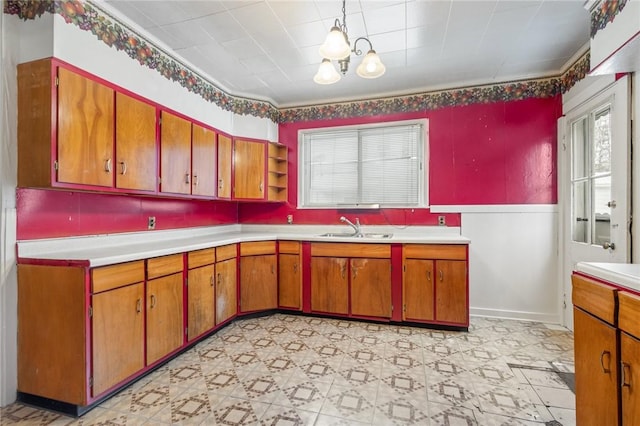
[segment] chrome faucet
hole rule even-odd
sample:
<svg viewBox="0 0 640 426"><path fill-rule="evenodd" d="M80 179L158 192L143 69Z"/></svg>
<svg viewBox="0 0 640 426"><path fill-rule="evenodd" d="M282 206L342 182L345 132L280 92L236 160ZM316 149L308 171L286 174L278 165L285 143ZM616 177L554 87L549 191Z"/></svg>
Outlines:
<svg viewBox="0 0 640 426"><path fill-rule="evenodd" d="M346 217L342 216L341 218L340 216L340 221L349 225L350 226L354 229L354 236L357 237L362 237L363 235L361 230L361 226L358 218L355 219L355 224L350 221Z"/></svg>

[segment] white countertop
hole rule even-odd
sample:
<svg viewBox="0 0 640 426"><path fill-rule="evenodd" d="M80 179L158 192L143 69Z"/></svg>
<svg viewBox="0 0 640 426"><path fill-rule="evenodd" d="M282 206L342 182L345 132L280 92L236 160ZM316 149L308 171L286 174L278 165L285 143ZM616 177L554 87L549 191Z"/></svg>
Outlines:
<svg viewBox="0 0 640 426"><path fill-rule="evenodd" d="M319 235L329 232L349 232L349 228L339 225L226 225L220 226L103 235L35 240L18 241L17 246L19 260L47 260L85 265L93 267L107 265L242 242L269 240L290 240L322 242L393 243L453 244L470 244L470 239L461 236L459 227L416 226L412 227L374 226L363 226L363 233L390 233L394 235L390 238L323 237Z"/></svg>
<svg viewBox="0 0 640 426"><path fill-rule="evenodd" d="M576 271L580 272L587 275L636 291L640 291L640 264L620 263L607 263L585 262L581 262L576 265Z"/></svg>

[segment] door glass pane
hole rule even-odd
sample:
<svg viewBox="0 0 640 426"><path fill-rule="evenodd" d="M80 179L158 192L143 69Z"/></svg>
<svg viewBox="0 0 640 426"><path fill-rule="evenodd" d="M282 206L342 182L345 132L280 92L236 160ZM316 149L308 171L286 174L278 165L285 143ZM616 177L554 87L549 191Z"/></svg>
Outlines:
<svg viewBox="0 0 640 426"><path fill-rule="evenodd" d="M588 117L584 117L572 123L571 132L572 154L572 179L579 179L587 176L588 164L588 156L586 150L588 146L587 142L588 130Z"/></svg>
<svg viewBox="0 0 640 426"><path fill-rule="evenodd" d="M573 203L572 224L572 237L573 241L586 243L588 240L588 233L589 229L588 224L588 198L587 181L572 183L572 197Z"/></svg>
<svg viewBox="0 0 640 426"><path fill-rule="evenodd" d="M611 172L611 133L610 124L611 110L610 106L606 106L606 107L596 112L594 118L593 153L593 164L592 173L594 176Z"/></svg>
<svg viewBox="0 0 640 426"><path fill-rule="evenodd" d="M592 215L594 227L592 230L593 234L593 244L600 245L610 241L610 224L611 208L606 205L611 199L611 176L606 176L593 179L593 211Z"/></svg>

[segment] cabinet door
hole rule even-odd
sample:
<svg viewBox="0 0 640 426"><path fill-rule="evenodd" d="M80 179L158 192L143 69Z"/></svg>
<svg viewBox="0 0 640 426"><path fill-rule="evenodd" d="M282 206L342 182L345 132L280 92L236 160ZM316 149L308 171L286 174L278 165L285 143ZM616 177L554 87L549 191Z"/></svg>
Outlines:
<svg viewBox="0 0 640 426"><path fill-rule="evenodd" d="M218 135L218 189L217 194L218 198L223 198L230 199L231 197L232 155L232 139L224 135Z"/></svg>
<svg viewBox="0 0 640 426"><path fill-rule="evenodd" d="M618 402L620 397L618 382L619 376L616 331L613 327L585 312L578 308L574 308L574 339L576 402L576 424L597 426L618 424L619 414Z"/></svg>
<svg viewBox="0 0 640 426"><path fill-rule="evenodd" d="M434 320L434 285L433 281L434 277L433 271L434 267L434 261L421 259L406 259L403 270L403 320L419 320L430 321Z"/></svg>
<svg viewBox="0 0 640 426"><path fill-rule="evenodd" d="M58 171L57 178L59 182L93 185L109 187L113 186L113 168L114 112L114 93L112 89L90 80L63 68L58 68L59 83L58 90L58 132L57 139Z"/></svg>
<svg viewBox="0 0 640 426"><path fill-rule="evenodd" d="M139 283L92 295L93 314L92 321L93 386L92 395L95 397L144 368L144 315L142 311L144 295L144 283Z"/></svg>
<svg viewBox="0 0 640 426"><path fill-rule="evenodd" d="M237 311L237 260L235 258L216 263L216 325L221 323L236 315Z"/></svg>
<svg viewBox="0 0 640 426"><path fill-rule="evenodd" d="M213 328L215 324L214 300L215 294L214 276L215 272L215 265L209 265L197 268L188 270L187 300L188 298L188 341L196 337Z"/></svg>
<svg viewBox="0 0 640 426"><path fill-rule="evenodd" d="M348 314L348 293L347 258L319 257L312 257L311 262L311 310L317 312Z"/></svg>
<svg viewBox="0 0 640 426"><path fill-rule="evenodd" d="M147 365L151 364L183 345L183 290L182 273L175 274L147 281Z"/></svg>
<svg viewBox="0 0 640 426"><path fill-rule="evenodd" d="M300 266L300 256L296 254L279 254L279 306L283 308L288 308L301 309L301 299L302 277Z"/></svg>
<svg viewBox="0 0 640 426"><path fill-rule="evenodd" d="M116 162L114 166L116 170L116 187L126 189L149 191L155 191L157 176L156 141L156 107L121 93L116 93Z"/></svg>
<svg viewBox="0 0 640 426"><path fill-rule="evenodd" d="M278 300L277 288L276 259L276 255L261 255L257 256L247 256L241 257L240 272L240 308L241 312L247 312L277 308Z"/></svg>
<svg viewBox="0 0 640 426"><path fill-rule="evenodd" d="M216 180L216 133L212 130L193 124L192 147L192 171L193 175L192 182L192 194L213 197L215 196Z"/></svg>
<svg viewBox="0 0 640 426"><path fill-rule="evenodd" d="M161 134L161 191L164 192L187 194L191 194L191 123L186 120L169 113L162 111Z"/></svg>
<svg viewBox="0 0 640 426"><path fill-rule="evenodd" d="M640 392L637 391L640 389L640 341L623 332L621 335L621 372L622 376L621 380L622 418L622 425L627 426L636 425L640 416Z"/></svg>
<svg viewBox="0 0 640 426"><path fill-rule="evenodd" d="M387 318L391 318L391 263L390 259L373 259L359 258L350 260L351 278L351 313L354 315L371 316Z"/></svg>
<svg viewBox="0 0 640 426"><path fill-rule="evenodd" d="M446 322L464 324L468 322L467 290L466 279L466 261L436 260L436 278L435 289L436 305L435 312L436 320Z"/></svg>
<svg viewBox="0 0 640 426"><path fill-rule="evenodd" d="M234 140L234 192L235 198L242 199L264 199L265 160L266 144L262 142L258 142L241 140Z"/></svg>

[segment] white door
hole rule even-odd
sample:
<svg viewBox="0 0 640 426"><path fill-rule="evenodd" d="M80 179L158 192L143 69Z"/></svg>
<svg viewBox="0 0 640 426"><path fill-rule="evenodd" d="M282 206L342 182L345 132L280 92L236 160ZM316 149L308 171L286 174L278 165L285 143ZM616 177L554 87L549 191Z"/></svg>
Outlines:
<svg viewBox="0 0 640 426"><path fill-rule="evenodd" d="M565 129L561 141L561 170L563 234L563 254L564 324L573 329L570 276L577 263L582 261L597 262L629 262L631 240L630 229L630 147L629 88L628 77L624 77L580 105L565 113L565 117L558 122Z"/></svg>

